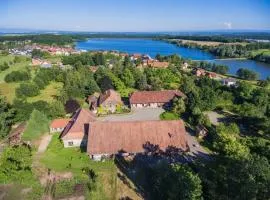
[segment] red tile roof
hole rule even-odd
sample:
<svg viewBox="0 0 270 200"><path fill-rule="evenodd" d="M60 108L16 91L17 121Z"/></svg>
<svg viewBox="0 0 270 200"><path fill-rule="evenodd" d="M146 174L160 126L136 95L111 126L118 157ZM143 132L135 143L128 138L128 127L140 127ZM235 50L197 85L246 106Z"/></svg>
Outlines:
<svg viewBox="0 0 270 200"><path fill-rule="evenodd" d="M149 63L150 66L154 68L167 68L169 65L169 63L167 62L154 61L154 62Z"/></svg>
<svg viewBox="0 0 270 200"><path fill-rule="evenodd" d="M68 124L65 128L60 137L63 139L83 139L85 132L86 125L87 125L91 122L95 121L95 115L87 109L78 109Z"/></svg>
<svg viewBox="0 0 270 200"><path fill-rule="evenodd" d="M182 120L172 120L170 121L147 121L113 122L94 122L89 124L88 142L87 151L89 155L98 154L115 154L121 151L132 153L137 153L144 152L143 144L144 145L149 142L150 144L159 145L159 148L163 150L170 146L180 148L183 150L187 150L188 146L187 147L186 133L184 125Z"/></svg>
<svg viewBox="0 0 270 200"><path fill-rule="evenodd" d="M185 96L181 91L177 90L164 90L162 91L137 91L131 94L130 99L129 97L130 103L130 104L157 103L165 103L170 102L173 98L177 96L180 97L185 97Z"/></svg>
<svg viewBox="0 0 270 200"><path fill-rule="evenodd" d="M56 119L51 122L50 128L62 128L66 126L70 120L71 119L65 119L61 118L63 119Z"/></svg>

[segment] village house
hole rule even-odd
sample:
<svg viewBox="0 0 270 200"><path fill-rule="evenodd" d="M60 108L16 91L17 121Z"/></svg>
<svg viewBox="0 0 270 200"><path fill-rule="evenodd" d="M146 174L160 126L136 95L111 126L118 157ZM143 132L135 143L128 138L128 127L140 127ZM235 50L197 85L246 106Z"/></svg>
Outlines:
<svg viewBox="0 0 270 200"><path fill-rule="evenodd" d="M229 87L231 86L235 86L237 82L236 79L232 78L224 78L226 79L222 79L222 84Z"/></svg>
<svg viewBox="0 0 270 200"><path fill-rule="evenodd" d="M168 121L142 121L104 122L100 121L96 122L90 122L89 125L88 135L87 152L90 157L94 160L99 161L104 157L109 157L116 154L120 154L124 156L131 154L132 155L140 153L144 153L146 150L145 146L148 144L158 145L159 148L164 151L168 148L172 147L186 151L188 150L186 135L184 124L182 120L172 120Z"/></svg>
<svg viewBox="0 0 270 200"><path fill-rule="evenodd" d="M69 123L70 119L66 119L62 118L63 119L55 119L51 122L50 127L50 133L61 132L62 132L67 125Z"/></svg>
<svg viewBox="0 0 270 200"><path fill-rule="evenodd" d="M162 62L155 60L149 60L147 63L148 66L154 68L167 68L169 66L169 62Z"/></svg>
<svg viewBox="0 0 270 200"><path fill-rule="evenodd" d="M133 61L134 61L142 57L142 55L140 54L134 54L130 56L130 60Z"/></svg>
<svg viewBox="0 0 270 200"><path fill-rule="evenodd" d="M48 61L36 58L33 58L32 61L32 66L39 66L43 68L48 68L52 67L52 64Z"/></svg>
<svg viewBox="0 0 270 200"><path fill-rule="evenodd" d="M187 97L181 91L175 90L164 90L162 91L136 91L131 94L129 100L131 109L132 108L144 108L146 107L151 108L164 107L162 106L169 107L170 107L171 103L172 100L176 97Z"/></svg>
<svg viewBox="0 0 270 200"><path fill-rule="evenodd" d="M192 72L198 77L203 77L203 76L207 77L211 79L216 79L221 77L216 73L214 72L210 72L200 68L194 68L196 69Z"/></svg>
<svg viewBox="0 0 270 200"><path fill-rule="evenodd" d="M122 106L123 104L122 99L121 101L121 96L119 93L112 89L108 89L110 90L107 90L103 93L98 96L96 94L89 96L87 100L89 104L90 110L94 112L95 114L97 111L97 107L101 107L105 110L111 113L114 113L116 110L117 106Z"/></svg>
<svg viewBox="0 0 270 200"><path fill-rule="evenodd" d="M188 64L187 62L184 62L182 66L183 71L184 70L187 70L189 65Z"/></svg>
<svg viewBox="0 0 270 200"><path fill-rule="evenodd" d="M87 145L87 138L89 126L89 123L95 121L95 116L90 110L86 109L78 109L73 116L65 128L62 132L60 136L64 144L64 147L82 147Z"/></svg>
<svg viewBox="0 0 270 200"><path fill-rule="evenodd" d="M197 77L205 76L206 72L204 69L199 68L195 68L194 73Z"/></svg>

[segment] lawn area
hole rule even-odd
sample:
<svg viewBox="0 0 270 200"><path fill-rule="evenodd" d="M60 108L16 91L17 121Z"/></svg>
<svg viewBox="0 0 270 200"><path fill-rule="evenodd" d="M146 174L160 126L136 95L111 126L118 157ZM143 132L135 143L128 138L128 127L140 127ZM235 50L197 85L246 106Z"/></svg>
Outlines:
<svg viewBox="0 0 270 200"><path fill-rule="evenodd" d="M91 199L115 199L116 195L116 189L117 169L113 161L97 162L90 160L86 153L81 151L79 148L64 148L62 142L58 138L59 135L55 134L52 139L51 143L49 145L47 150L44 154L41 159L41 163L45 165L46 167L51 169L57 172L72 172L74 176L81 177L86 176L82 172L82 168L86 167L90 167L92 169L96 172L98 176L97 181L97 189L91 193Z"/></svg>
<svg viewBox="0 0 270 200"><path fill-rule="evenodd" d="M63 86L63 84L58 82L51 82L47 87L46 85L45 89L41 90L39 95L34 97L31 97L27 98L27 101L31 103L32 102L38 101L41 100L49 102L49 103L55 100L55 96L57 96L62 88Z"/></svg>
<svg viewBox="0 0 270 200"><path fill-rule="evenodd" d="M163 120L178 120L180 118L177 114L170 112L163 112L162 114L161 112L160 119Z"/></svg>
<svg viewBox="0 0 270 200"><path fill-rule="evenodd" d="M251 55L254 56L258 55L259 54L263 53L263 55L270 55L270 50L268 49L258 49L260 50L255 50L251 51Z"/></svg>
<svg viewBox="0 0 270 200"><path fill-rule="evenodd" d="M28 67L30 63L30 61L24 61L22 62L13 64L7 69L1 72L0 73L0 83L3 83L4 81L5 76L11 72L13 71L17 71L26 69L27 65ZM0 64L1 64L6 61L13 61L14 57L15 56L0 56Z"/></svg>
<svg viewBox="0 0 270 200"><path fill-rule="evenodd" d="M0 94L6 97L8 102L11 103L12 103L15 97L15 90L19 85L19 83L8 83L2 82L4 83L0 83Z"/></svg>

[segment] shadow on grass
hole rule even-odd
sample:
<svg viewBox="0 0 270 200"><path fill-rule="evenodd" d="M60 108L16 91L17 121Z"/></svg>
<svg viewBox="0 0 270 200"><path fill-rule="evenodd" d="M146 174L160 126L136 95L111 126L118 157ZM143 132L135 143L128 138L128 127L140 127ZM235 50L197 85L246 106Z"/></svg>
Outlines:
<svg viewBox="0 0 270 200"><path fill-rule="evenodd" d="M118 173L118 177L121 181L144 199L151 199L152 194L151 193L153 185L151 184L150 179L149 174L153 168L160 164L165 163L168 165L173 163L186 164L192 164L192 162L209 160L209 155L202 152L198 152L195 154L191 154L180 149L175 147L169 147L165 150L163 150L157 145L148 142L143 145L144 152L140 153L130 156L123 156L123 150L119 150L119 153L115 157L114 161L121 173ZM128 180L132 181L135 187L131 187L130 182Z"/></svg>

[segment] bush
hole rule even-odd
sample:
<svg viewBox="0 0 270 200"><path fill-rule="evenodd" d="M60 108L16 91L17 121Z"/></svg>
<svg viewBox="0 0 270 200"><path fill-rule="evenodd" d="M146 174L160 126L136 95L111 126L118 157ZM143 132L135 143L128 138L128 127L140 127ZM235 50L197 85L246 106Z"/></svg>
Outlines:
<svg viewBox="0 0 270 200"><path fill-rule="evenodd" d="M257 73L247 69L241 68L237 71L237 74L240 78L248 80L257 80L259 76L258 75Z"/></svg>
<svg viewBox="0 0 270 200"><path fill-rule="evenodd" d="M31 115L29 120L25 131L22 138L25 140L29 141L36 139L41 135L44 133L49 132L49 121L46 115L37 110L34 110Z"/></svg>
<svg viewBox="0 0 270 200"><path fill-rule="evenodd" d="M19 98L30 97L37 96L39 93L39 89L37 85L33 83L22 83L19 88L16 89L16 96Z"/></svg>
<svg viewBox="0 0 270 200"><path fill-rule="evenodd" d="M9 67L8 63L5 62L4 64L0 65L0 71L3 71L9 68Z"/></svg>
<svg viewBox="0 0 270 200"><path fill-rule="evenodd" d="M160 119L163 120L178 120L179 118L180 117L176 114L172 112L164 112L160 115Z"/></svg>
<svg viewBox="0 0 270 200"><path fill-rule="evenodd" d="M5 76L5 82L9 83L10 82L14 82L23 81L30 80L31 77L29 73L22 71L14 71L10 73Z"/></svg>

